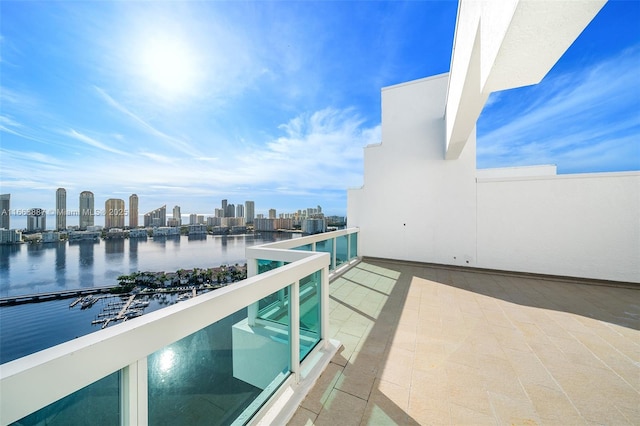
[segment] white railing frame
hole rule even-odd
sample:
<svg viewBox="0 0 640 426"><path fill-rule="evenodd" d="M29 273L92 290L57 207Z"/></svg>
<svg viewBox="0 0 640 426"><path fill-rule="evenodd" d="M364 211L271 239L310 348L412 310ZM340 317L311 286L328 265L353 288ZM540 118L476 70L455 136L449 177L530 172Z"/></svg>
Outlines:
<svg viewBox="0 0 640 426"><path fill-rule="evenodd" d="M160 349L212 324L245 307L251 312L253 303L289 285L298 290L299 280L321 270L321 339L328 340L328 302L329 264L333 261L327 253L287 249L329 239L358 232L356 228L273 243L247 249L249 274L258 272L256 259L281 260L292 263L203 295L162 309L97 332L89 334L13 361L0 365L0 423L4 425L18 420L117 371L122 371L121 420L123 424L143 425L148 423L148 410L147 357ZM299 348L295 353L292 346L292 369L298 382L300 369ZM292 329L299 334L299 319L291 318ZM299 345L297 337L294 342Z"/></svg>

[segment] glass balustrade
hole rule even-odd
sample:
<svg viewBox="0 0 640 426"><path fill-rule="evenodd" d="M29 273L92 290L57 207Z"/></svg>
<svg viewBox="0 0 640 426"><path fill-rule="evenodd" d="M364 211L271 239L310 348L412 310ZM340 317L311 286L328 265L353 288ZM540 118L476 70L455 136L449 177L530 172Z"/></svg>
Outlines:
<svg viewBox="0 0 640 426"><path fill-rule="evenodd" d="M17 426L40 425L58 426L79 425L116 425L120 423L121 411L120 383L121 377L119 370L27 416L12 424ZM80 374L80 372L71 372L68 374Z"/></svg>

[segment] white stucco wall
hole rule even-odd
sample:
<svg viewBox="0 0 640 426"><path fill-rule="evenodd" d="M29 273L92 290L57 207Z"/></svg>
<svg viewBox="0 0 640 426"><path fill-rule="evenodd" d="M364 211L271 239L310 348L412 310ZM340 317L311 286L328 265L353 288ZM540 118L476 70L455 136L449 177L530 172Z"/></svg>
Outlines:
<svg viewBox="0 0 640 426"><path fill-rule="evenodd" d="M640 173L599 173L525 178L478 178L478 225L477 240L478 266L484 268L631 282L640 282Z"/></svg>
<svg viewBox="0 0 640 426"><path fill-rule="evenodd" d="M475 185L475 143L469 145L458 161L444 161L444 127L443 112L447 86L447 74L382 89L382 144L364 148L364 185L362 189L348 191L348 214L349 226L360 226L360 254L366 256L465 265L475 263Z"/></svg>
<svg viewBox="0 0 640 426"><path fill-rule="evenodd" d="M382 143L365 148L363 188L348 190L348 225L360 227L359 255L421 262L629 282L640 282L640 173L617 173L570 175L556 175L555 165L481 170L475 170L475 132L471 135L459 160L451 161L444 159L444 124L442 113L447 81L446 74L386 88L382 92Z"/></svg>

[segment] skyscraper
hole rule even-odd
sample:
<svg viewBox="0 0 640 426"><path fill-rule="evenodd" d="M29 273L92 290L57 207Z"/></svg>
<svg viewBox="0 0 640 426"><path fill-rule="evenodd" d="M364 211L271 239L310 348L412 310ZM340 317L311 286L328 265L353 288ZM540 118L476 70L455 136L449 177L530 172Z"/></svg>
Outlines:
<svg viewBox="0 0 640 426"><path fill-rule="evenodd" d="M41 208L33 208L29 209L27 217L27 232L40 232L46 230L46 210Z"/></svg>
<svg viewBox="0 0 640 426"><path fill-rule="evenodd" d="M180 206L175 205L173 209L173 219L176 220L177 220L177 225L180 226L181 224L181 215Z"/></svg>
<svg viewBox="0 0 640 426"><path fill-rule="evenodd" d="M225 215L225 217L234 217L235 215L235 205L233 204L228 204L226 208Z"/></svg>
<svg viewBox="0 0 640 426"><path fill-rule="evenodd" d="M66 230L66 190L63 188L58 188L56 192L56 230Z"/></svg>
<svg viewBox="0 0 640 426"><path fill-rule="evenodd" d="M152 211L144 215L144 227L162 227L166 226L166 205L165 205Z"/></svg>
<svg viewBox="0 0 640 426"><path fill-rule="evenodd" d="M124 200L120 199L108 199L105 203L105 229L116 228L124 228L125 204Z"/></svg>
<svg viewBox="0 0 640 426"><path fill-rule="evenodd" d="M244 217L244 205L240 204L239 203L236 207L236 212L235 217L242 218Z"/></svg>
<svg viewBox="0 0 640 426"><path fill-rule="evenodd" d="M10 194L0 194L0 228L10 229Z"/></svg>
<svg viewBox="0 0 640 426"><path fill-rule="evenodd" d="M138 227L138 197L136 194L132 194L129 198L129 227L134 228Z"/></svg>
<svg viewBox="0 0 640 426"><path fill-rule="evenodd" d="M89 226L94 226L94 216L95 212L94 203L94 194L89 191L84 191L80 193L79 202L79 208L80 220L79 225L81 230L85 230Z"/></svg>
<svg viewBox="0 0 640 426"><path fill-rule="evenodd" d="M225 199L223 199L221 203L222 213L223 211L223 217L227 217L227 200Z"/></svg>
<svg viewBox="0 0 640 426"><path fill-rule="evenodd" d="M269 219L275 219L276 217L276 210L274 209L269 209Z"/></svg>
<svg viewBox="0 0 640 426"><path fill-rule="evenodd" d="M253 201L246 201L245 204L245 223L248 224L253 224L255 216L255 202Z"/></svg>

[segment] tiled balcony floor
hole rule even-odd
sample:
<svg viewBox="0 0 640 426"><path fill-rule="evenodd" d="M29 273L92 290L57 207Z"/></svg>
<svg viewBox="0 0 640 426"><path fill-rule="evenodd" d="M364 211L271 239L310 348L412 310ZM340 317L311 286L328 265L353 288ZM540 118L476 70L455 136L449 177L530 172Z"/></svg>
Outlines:
<svg viewBox="0 0 640 426"><path fill-rule="evenodd" d="M557 425L580 424L640 425L640 289L610 287L523 277L473 272L367 259L331 283L331 334L342 342L344 349L337 355L298 409L289 425L312 424L338 426L366 424L373 425L482 424Z"/></svg>

